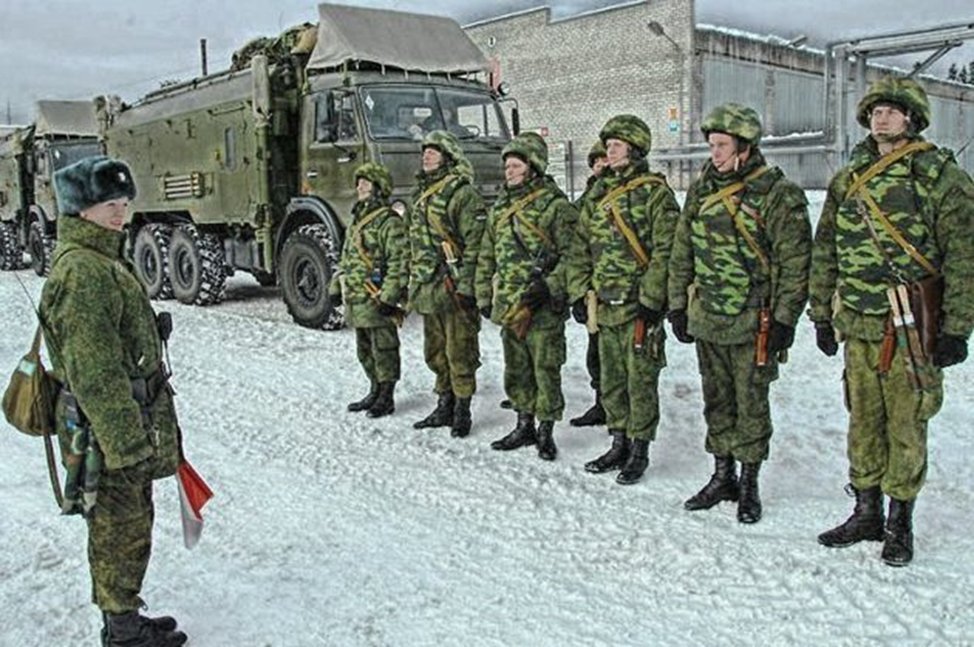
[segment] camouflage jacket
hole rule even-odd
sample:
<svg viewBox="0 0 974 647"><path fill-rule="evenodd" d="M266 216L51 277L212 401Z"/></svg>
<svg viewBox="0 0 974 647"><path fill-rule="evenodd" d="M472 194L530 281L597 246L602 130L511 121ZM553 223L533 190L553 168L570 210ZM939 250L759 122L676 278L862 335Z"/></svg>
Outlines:
<svg viewBox="0 0 974 647"><path fill-rule="evenodd" d="M392 320L379 314L377 308L379 302L404 307L407 272L408 240L405 235L406 227L402 217L385 204L375 200L357 201L352 210L353 221L347 230L337 273L332 279L330 291L333 295L342 292L347 324L353 327L376 327L390 324ZM369 290L378 289L378 295L374 298Z"/></svg>
<svg viewBox="0 0 974 647"><path fill-rule="evenodd" d="M475 289L478 307L492 306L492 321L500 325L518 307L525 290L537 276L544 277L552 296L552 301L548 306L533 314L532 325L543 326L546 321L561 321L568 317L564 266L577 216L575 210L557 186L545 178L536 178L525 185L513 188L504 188L490 211L479 251Z"/></svg>
<svg viewBox="0 0 974 647"><path fill-rule="evenodd" d="M450 307L452 296L446 291L445 278L450 275L458 293L473 297L478 250L486 219L486 212L483 201L468 177L454 173L452 166L444 166L432 173L419 172L417 186L413 193L409 215L410 256L409 261L409 299L411 308L422 314L427 314ZM444 242L452 246L456 261L452 268L448 266L444 249Z"/></svg>
<svg viewBox="0 0 974 647"><path fill-rule="evenodd" d="M835 328L849 337L876 341L881 339L889 309L885 294L887 287L899 281L920 279L929 274L898 245L874 215L868 204L870 198L896 228L945 278L943 331L947 333L967 337L974 326L974 295L969 288L974 282L974 242L971 238L974 212L974 182L956 163L951 152L931 146L928 150L915 151L896 161L864 183L866 194L849 191L856 179L881 159L875 142L870 135L854 148L849 164L838 172L831 182L815 234L810 282L810 317L817 322L832 321ZM890 268L869 230L864 213L868 215L878 238L896 269Z"/></svg>
<svg viewBox="0 0 974 647"><path fill-rule="evenodd" d="M583 298L588 290L593 289L599 297L598 321L607 325L619 325L635 318L637 302L656 310L666 310L668 261L679 210L674 194L662 175L649 172L647 163L642 161L628 166L620 172L605 171L588 193L582 205L573 238L567 271L568 297L571 302ZM616 223L614 210L634 234L648 258L648 264L644 266L639 262L633 248Z"/></svg>
<svg viewBox="0 0 974 647"><path fill-rule="evenodd" d="M761 153L757 149L737 172L721 173L708 161L699 177L690 187L677 228L670 261L668 290L670 309L687 309L689 332L705 341L730 345L751 342L758 327L758 309L768 307L774 320L795 327L806 303L811 247L811 232L805 194L776 167L767 167ZM730 194L721 199L721 190Z"/></svg>
<svg viewBox="0 0 974 647"><path fill-rule="evenodd" d="M170 391L164 387L150 408L151 429L145 429L141 407L133 396L133 379L151 377L162 365L162 346L153 309L143 287L121 254L123 235L75 217L63 217L58 222L59 238L50 275L43 288L40 309L56 374L74 394L103 455L107 470L122 469L152 458L153 467L146 473L157 479L175 472L179 454L176 416ZM59 420L58 429L64 429L63 420Z"/></svg>

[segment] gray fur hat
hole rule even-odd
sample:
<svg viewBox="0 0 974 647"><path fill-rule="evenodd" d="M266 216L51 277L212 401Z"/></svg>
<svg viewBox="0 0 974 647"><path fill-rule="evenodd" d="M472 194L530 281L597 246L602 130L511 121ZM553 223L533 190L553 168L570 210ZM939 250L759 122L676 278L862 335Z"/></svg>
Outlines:
<svg viewBox="0 0 974 647"><path fill-rule="evenodd" d="M81 159L77 162L57 171L54 176L54 180L59 211L65 215L76 215L94 205L123 197L133 200L137 193L134 180L126 163L104 156L92 156Z"/></svg>

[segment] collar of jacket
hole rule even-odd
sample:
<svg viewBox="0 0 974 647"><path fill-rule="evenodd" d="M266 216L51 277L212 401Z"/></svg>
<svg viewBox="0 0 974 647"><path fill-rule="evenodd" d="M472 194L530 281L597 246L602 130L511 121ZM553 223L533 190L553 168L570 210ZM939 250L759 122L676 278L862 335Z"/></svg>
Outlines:
<svg viewBox="0 0 974 647"><path fill-rule="evenodd" d="M374 210L381 207L386 206L385 202L379 199L374 196L370 196L364 200L359 200L353 205L352 212L353 216L357 217L357 216L369 213Z"/></svg>
<svg viewBox="0 0 974 647"><path fill-rule="evenodd" d="M505 184L503 188L503 195L510 201L518 199L542 187L545 183L545 177L536 175L527 181L515 187L509 187Z"/></svg>
<svg viewBox="0 0 974 647"><path fill-rule="evenodd" d="M445 160L438 168L431 172L427 172L421 169L418 172L416 176L418 183L425 188L440 180L451 172L453 165L449 162Z"/></svg>
<svg viewBox="0 0 974 647"><path fill-rule="evenodd" d="M625 182L637 176L645 174L649 172L649 162L645 159L641 159L636 161L632 161L623 168L618 170L609 168L607 172L603 172L602 176L614 186Z"/></svg>
<svg viewBox="0 0 974 647"><path fill-rule="evenodd" d="M717 170L712 161L708 160L702 170L702 174L707 185L712 191L717 191L736 182L744 181L746 177L757 169L767 164L762 152L758 149L753 149L751 154L745 162L735 171L722 173ZM776 179L776 173L766 172L758 178L747 182L747 190L762 193L767 192Z"/></svg>
<svg viewBox="0 0 974 647"><path fill-rule="evenodd" d="M88 248L113 259L121 259L124 233L114 231L88 221L76 216L63 216L58 219L58 238L65 243L69 243Z"/></svg>
<svg viewBox="0 0 974 647"><path fill-rule="evenodd" d="M871 135L867 135L864 139L859 142L854 148L850 156L849 166L854 170L860 170L873 164L881 157L876 140ZM918 134L914 134L905 136L906 145L916 142L924 141L924 138Z"/></svg>

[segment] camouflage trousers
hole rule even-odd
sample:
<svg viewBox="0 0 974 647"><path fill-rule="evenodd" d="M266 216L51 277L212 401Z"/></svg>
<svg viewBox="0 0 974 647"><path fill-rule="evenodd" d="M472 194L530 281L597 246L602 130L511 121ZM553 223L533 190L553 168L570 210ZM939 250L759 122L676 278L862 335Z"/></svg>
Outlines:
<svg viewBox="0 0 974 647"><path fill-rule="evenodd" d="M356 349L358 359L370 381L374 383L395 382L400 379L400 344L397 326L392 325L362 328L356 328Z"/></svg>
<svg viewBox="0 0 974 647"><path fill-rule="evenodd" d="M88 556L92 587L92 601L104 612L115 614L136 610L143 606L140 594L150 556L154 515L151 481L130 480L119 472L103 472L98 487L97 503L93 514L88 520Z"/></svg>
<svg viewBox="0 0 974 647"><path fill-rule="evenodd" d="M588 342L586 354L586 365L587 371L590 377L590 383L593 390L598 394L600 390L601 367L600 365L599 350L598 333L588 335Z"/></svg>
<svg viewBox="0 0 974 647"><path fill-rule="evenodd" d="M560 421L564 410L564 400L561 385L561 369L566 359L566 346L564 322L559 320L556 325L539 328L534 326L530 327L524 339L520 339L507 327L501 328L501 334L504 358L504 388L516 411L534 414L541 421Z"/></svg>
<svg viewBox="0 0 974 647"><path fill-rule="evenodd" d="M706 451L717 456L731 457L743 463L756 463L768 459L772 425L769 401L769 384L778 377L778 365L774 358L770 358L767 366L759 367L754 364L754 343L720 345L699 340L695 344L702 385L704 404L704 415L707 427L705 446Z"/></svg>
<svg viewBox="0 0 974 647"><path fill-rule="evenodd" d="M434 391L440 394L452 391L456 397L470 398L476 390L475 372L480 365L479 338L480 323L479 314L475 309L465 310L451 308L444 311L423 315L424 327L424 354L427 365L436 375Z"/></svg>
<svg viewBox="0 0 974 647"><path fill-rule="evenodd" d="M636 349L634 344L636 319L626 323L610 326L600 324L598 339L598 350L601 361L601 375L602 403L606 413L607 425L610 430L625 430L628 438L635 439L655 440L659 419L659 406L658 385L660 372L666 364L664 346L664 333L660 326L648 331L641 349Z"/></svg>
<svg viewBox="0 0 974 647"><path fill-rule="evenodd" d="M845 403L850 415L847 442L850 481L855 488L861 490L879 485L884 493L899 500L914 500L923 485L927 468L927 422L939 411L943 400L942 371L937 370L936 386L925 392L916 392L909 381L903 356L898 349L889 372L883 376L877 371L881 343L850 339L845 344Z"/></svg>

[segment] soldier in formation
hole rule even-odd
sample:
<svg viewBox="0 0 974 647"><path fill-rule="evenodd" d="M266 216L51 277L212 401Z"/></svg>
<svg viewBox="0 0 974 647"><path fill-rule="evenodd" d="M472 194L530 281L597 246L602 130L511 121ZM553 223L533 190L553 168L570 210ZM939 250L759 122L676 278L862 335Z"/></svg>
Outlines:
<svg viewBox="0 0 974 647"><path fill-rule="evenodd" d="M811 244L811 234L805 194L776 167L768 166L759 148L762 129L758 114L751 108L731 103L715 108L700 125L710 149L710 160L690 187L676 232L669 268L669 319L678 341L695 344L702 384L707 429L705 449L714 456L715 470L708 483L684 504L687 510L709 509L723 500L738 501L737 519L743 523L756 523L762 515L758 484L759 467L768 457L772 428L768 386L778 377L779 365L794 339L796 324L806 303ZM736 462L741 462L741 478L737 478Z"/></svg>
<svg viewBox="0 0 974 647"><path fill-rule="evenodd" d="M436 376L434 389L438 398L436 407L428 416L414 424L416 429L450 426L452 437L466 437L471 429L471 398L476 388L475 373L480 364L479 339L480 322L474 295L474 281L480 244L486 219L485 207L473 184L473 169L454 136L444 131L432 131L422 141L422 167L417 176L417 185L413 193L409 222L410 257L409 262L409 307L424 317L424 351L426 363Z"/></svg>
<svg viewBox="0 0 974 647"><path fill-rule="evenodd" d="M358 199L352 210L353 219L346 234L338 271L332 279L330 293L335 303L344 303L346 323L355 329L357 356L370 382L370 390L365 397L348 405L348 411L366 411L369 417L380 417L394 413L394 387L400 377L400 363L398 326L404 315L408 242L403 218L388 206L393 182L386 168L372 161L357 167L354 175Z"/></svg>
<svg viewBox="0 0 974 647"><path fill-rule="evenodd" d="M579 427L604 425L606 421L605 411L602 405L600 382L600 366L598 350L598 332L589 332L586 355L586 367L589 375L591 387L595 393L595 403L580 416L570 419L570 425ZM575 204L576 209L580 209L590 191L607 166L606 150L600 139L592 145L587 157L587 163L591 173L586 183L586 188Z"/></svg>
<svg viewBox="0 0 974 647"><path fill-rule="evenodd" d="M599 136L607 151L608 168L594 184L582 205L567 268L568 292L574 318L581 323L587 322L586 294L593 292L598 302L597 318L602 397L612 444L607 452L585 465L585 469L595 473L621 469L616 479L621 485L638 482L647 468L649 443L654 440L659 420L658 378L665 364L664 333L661 323L666 312L668 261L680 208L663 175L649 172L647 156L651 147L651 131L639 117L624 114L608 119Z"/></svg>
<svg viewBox="0 0 974 647"><path fill-rule="evenodd" d="M931 108L922 87L913 80L887 77L875 81L857 106L857 120L870 134L854 148L849 163L832 178L814 240L810 285L810 315L815 324L818 349L833 357L844 340L845 398L849 416L847 447L851 495L856 499L853 514L842 524L818 536L819 543L837 548L863 541L884 541L881 557L886 564L902 567L913 558L912 512L927 471L927 423L942 406L942 369L963 361L967 355L967 340L974 325L974 301L970 288L974 279L971 207L974 202L974 184L949 152L924 140L920 133L930 124ZM909 319L892 316L910 311L923 326L906 325ZM924 315L924 310L942 313L942 318ZM887 517L883 499L890 498Z"/></svg>
<svg viewBox="0 0 974 647"><path fill-rule="evenodd" d="M123 226L129 201L137 192L127 165L105 157L88 157L58 171L54 176L59 210L58 241L49 278L44 285L39 312L56 374L63 387L57 401L57 429L67 473L63 512L85 516L88 530L88 556L94 602L103 614L102 644L111 646L176 647L188 640L171 617L148 618L138 612L146 606L140 595L151 552L153 519L153 480L175 474L180 454L176 414L163 357L163 339L169 332L159 325L144 288L122 256Z"/></svg>
<svg viewBox="0 0 974 647"><path fill-rule="evenodd" d="M517 424L511 432L490 444L494 450L511 450L537 443L539 457L552 461L558 453L552 432L555 422L562 417L564 402L561 386L561 368L566 358L565 321L568 317L564 264L576 219L575 210L554 182L547 177L548 151L544 139L533 133L524 133L514 138L502 151L506 183L490 212L479 252L476 280L476 295L481 314L500 326L504 357L504 389L517 415Z"/></svg>

